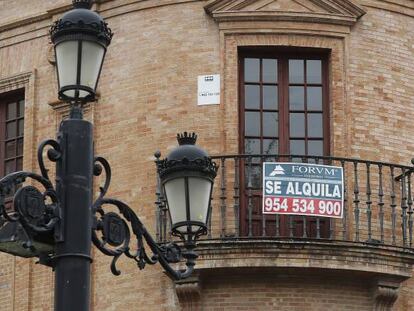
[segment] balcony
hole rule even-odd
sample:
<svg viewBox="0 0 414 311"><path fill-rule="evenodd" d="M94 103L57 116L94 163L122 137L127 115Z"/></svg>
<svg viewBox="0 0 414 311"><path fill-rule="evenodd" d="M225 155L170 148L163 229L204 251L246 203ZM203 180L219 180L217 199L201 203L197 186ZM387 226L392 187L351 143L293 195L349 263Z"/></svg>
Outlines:
<svg viewBox="0 0 414 311"><path fill-rule="evenodd" d="M394 289L403 281L411 277L414 262L412 177L414 169L410 166L348 158L286 155L224 155L212 157L220 165L213 195L209 234L200 241L197 251L201 258L196 263L200 275L231 269L268 269L278 270L294 269L298 274L318 271L326 274L335 273L353 273L379 281L391 282ZM297 162L341 166L344 171L344 217L340 219L321 217L275 215L263 215L262 210L262 162ZM162 194L158 190L157 197L157 239L165 242L170 240L168 216Z"/></svg>

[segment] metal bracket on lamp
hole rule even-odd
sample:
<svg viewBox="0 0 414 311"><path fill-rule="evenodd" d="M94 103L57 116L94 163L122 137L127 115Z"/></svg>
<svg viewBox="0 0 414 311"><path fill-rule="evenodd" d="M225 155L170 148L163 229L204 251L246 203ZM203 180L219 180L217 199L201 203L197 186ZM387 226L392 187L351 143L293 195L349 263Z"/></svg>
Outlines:
<svg viewBox="0 0 414 311"><path fill-rule="evenodd" d="M0 179L0 200L1 228L4 235L0 235L0 250L26 257L32 257L37 256L43 259L42 263L47 264L47 260L44 260L52 255L54 242L63 240L62 227L60 222L61 218L60 205L56 191L49 178L48 172L44 165L43 154L44 149L48 146L52 148L47 151L47 156L50 161L55 162L60 158L60 144L54 140L46 140L39 145L38 152L38 161L41 172L41 175L35 173L22 171L12 173ZM36 181L43 189L30 185L22 186L22 184L29 180Z"/></svg>
<svg viewBox="0 0 414 311"><path fill-rule="evenodd" d="M106 255L114 257L111 264L111 272L115 275L120 275L121 272L117 269L116 264L119 257L123 254L136 262L139 269L144 269L146 264L153 265L159 262L169 276L173 279L179 280L188 277L193 271L197 255L194 251L195 245L193 241L188 242L184 240L184 250L175 243L171 243L163 245L156 242L135 213L128 205L121 201L114 199L105 197L109 187L111 178L111 169L107 160L101 157L95 158L94 175L99 176L104 170L105 174L105 183L100 189L100 194L93 205L94 221L94 226L92 234L92 238L94 245ZM187 270L176 270L169 264L179 262L183 257L186 261ZM130 248L131 240L131 232L130 227L135 238L136 248L133 253ZM106 212L105 208L111 205L118 209L118 214L112 211ZM144 240L153 254L150 255L146 252Z"/></svg>

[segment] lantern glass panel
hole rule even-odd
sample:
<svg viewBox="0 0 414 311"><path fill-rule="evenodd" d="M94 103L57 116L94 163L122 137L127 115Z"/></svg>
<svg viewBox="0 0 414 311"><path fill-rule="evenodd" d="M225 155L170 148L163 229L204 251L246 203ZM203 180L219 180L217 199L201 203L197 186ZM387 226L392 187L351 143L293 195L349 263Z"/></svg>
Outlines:
<svg viewBox="0 0 414 311"><path fill-rule="evenodd" d="M59 83L59 88L61 88L70 85L75 85L77 78L78 49L78 41L66 41L59 43L56 47L56 56L58 73ZM75 90L68 90L63 93L69 97L75 97Z"/></svg>
<svg viewBox="0 0 414 311"><path fill-rule="evenodd" d="M191 221L203 222L202 223L206 224L209 204L210 199L211 185L212 187L211 181L207 180L208 179L200 178L190 177L188 182L189 186L190 208Z"/></svg>
<svg viewBox="0 0 414 311"><path fill-rule="evenodd" d="M173 225L179 222L187 221L186 208L185 183L185 178L177 178L166 182L164 186L170 214L171 216L171 220Z"/></svg>
<svg viewBox="0 0 414 311"><path fill-rule="evenodd" d="M81 75L81 79L80 84L95 90L101 66L103 61L105 50L103 46L97 43L89 41L82 41L82 58ZM80 91L79 96L82 98L88 95L88 93L84 91Z"/></svg>

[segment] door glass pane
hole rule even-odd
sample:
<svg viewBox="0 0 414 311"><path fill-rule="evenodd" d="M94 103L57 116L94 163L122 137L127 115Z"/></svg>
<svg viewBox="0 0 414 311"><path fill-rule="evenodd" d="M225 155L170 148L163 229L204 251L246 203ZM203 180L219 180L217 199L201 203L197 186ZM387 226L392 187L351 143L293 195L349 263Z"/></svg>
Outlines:
<svg viewBox="0 0 414 311"><path fill-rule="evenodd" d="M289 83L304 83L304 60L289 60Z"/></svg>
<svg viewBox="0 0 414 311"><path fill-rule="evenodd" d="M260 154L260 140L258 139L245 139L245 154Z"/></svg>
<svg viewBox="0 0 414 311"><path fill-rule="evenodd" d="M322 83L322 64L321 60L308 60L306 61L307 77L307 83L311 84L312 83L318 84Z"/></svg>
<svg viewBox="0 0 414 311"><path fill-rule="evenodd" d="M304 110L304 87L300 86L292 86L290 87L289 88L289 104L290 110Z"/></svg>
<svg viewBox="0 0 414 311"><path fill-rule="evenodd" d="M248 109L259 109L260 107L260 86L256 85L245 85L245 108Z"/></svg>
<svg viewBox="0 0 414 311"><path fill-rule="evenodd" d="M263 59L263 82L268 83L276 83L277 81L277 60L275 59Z"/></svg>
<svg viewBox="0 0 414 311"><path fill-rule="evenodd" d="M278 153L278 140L276 139L263 139L263 154L267 154L267 155L271 154L274 155Z"/></svg>
<svg viewBox="0 0 414 311"><path fill-rule="evenodd" d="M244 78L245 82L259 82L260 70L260 60L256 58L246 58L244 61Z"/></svg>
<svg viewBox="0 0 414 311"><path fill-rule="evenodd" d="M308 154L311 155L322 156L323 154L323 141L321 140L312 140L308 141Z"/></svg>
<svg viewBox="0 0 414 311"><path fill-rule="evenodd" d="M263 113L263 136L267 136L274 137L278 136L278 113L276 112L267 112Z"/></svg>
<svg viewBox="0 0 414 311"><path fill-rule="evenodd" d="M307 90L307 109L310 110L316 110L321 111L322 109L322 87L308 87Z"/></svg>
<svg viewBox="0 0 414 311"><path fill-rule="evenodd" d="M245 135L248 136L260 136L260 113L258 112L246 112L245 115Z"/></svg>
<svg viewBox="0 0 414 311"><path fill-rule="evenodd" d="M300 54L291 54L292 59L287 55L280 59L275 59L279 54L268 54L263 58L253 54L247 58L242 59L245 72L241 73L243 87L241 95L244 105L241 109L241 117L245 119L240 126L240 131L246 135L242 139L241 153L260 156L251 157L240 162L245 187L249 185L253 187L251 202L254 215L260 215L262 201L261 194L258 190L262 185L262 162L280 159L279 152L296 154L292 160L298 162L325 163L315 158L324 155L324 145L330 141L324 125L325 118L323 109L328 103L325 98L329 91L321 84L327 80L321 68L325 69L324 59L308 59ZM316 237L315 220L302 218L295 222L294 236L302 236L302 224L306 220L308 231L308 236ZM261 235L263 231L262 217L253 218L252 229L253 235ZM274 218L266 218L266 235L275 236ZM289 232L289 224L282 221L279 229L281 236ZM250 202L245 188L241 208L247 208ZM305 158L309 155L310 159Z"/></svg>
<svg viewBox="0 0 414 311"><path fill-rule="evenodd" d="M263 86L263 109L276 110L278 109L278 87L276 86L265 86L267 85Z"/></svg>
<svg viewBox="0 0 414 311"><path fill-rule="evenodd" d="M311 137L315 137L319 138L323 137L323 121L322 114L320 113L310 113L307 115L308 121L308 136Z"/></svg>
<svg viewBox="0 0 414 311"><path fill-rule="evenodd" d="M8 120L13 119L17 118L16 117L17 111L17 107L15 102L14 102L7 104L7 118Z"/></svg>
<svg viewBox="0 0 414 311"><path fill-rule="evenodd" d="M290 154L299 155L305 155L305 140L290 140Z"/></svg>
<svg viewBox="0 0 414 311"><path fill-rule="evenodd" d="M257 189L261 187L261 170L262 172L261 166L257 164L256 165L252 165L249 167L246 163L245 170L245 187L247 187L250 179L252 187L253 188Z"/></svg>
<svg viewBox="0 0 414 311"><path fill-rule="evenodd" d="M290 136L293 137L305 137L305 114L303 113L290 113L290 122L289 126L290 130Z"/></svg>
<svg viewBox="0 0 414 311"><path fill-rule="evenodd" d="M16 122L14 121L12 122L8 122L6 126L6 137L7 139L16 137L17 132L16 129Z"/></svg>

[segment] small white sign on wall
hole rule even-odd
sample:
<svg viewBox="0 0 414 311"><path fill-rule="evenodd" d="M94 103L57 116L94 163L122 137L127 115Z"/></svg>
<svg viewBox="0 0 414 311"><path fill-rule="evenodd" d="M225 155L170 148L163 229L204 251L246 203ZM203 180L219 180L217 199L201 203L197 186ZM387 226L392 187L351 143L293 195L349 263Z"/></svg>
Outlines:
<svg viewBox="0 0 414 311"><path fill-rule="evenodd" d="M220 104L220 77L219 73L214 75L204 75L198 76L198 105L209 105Z"/></svg>

